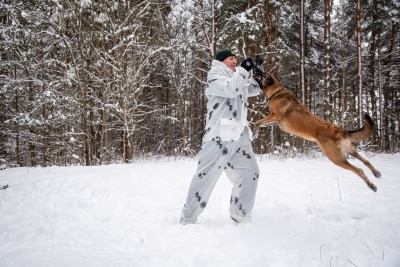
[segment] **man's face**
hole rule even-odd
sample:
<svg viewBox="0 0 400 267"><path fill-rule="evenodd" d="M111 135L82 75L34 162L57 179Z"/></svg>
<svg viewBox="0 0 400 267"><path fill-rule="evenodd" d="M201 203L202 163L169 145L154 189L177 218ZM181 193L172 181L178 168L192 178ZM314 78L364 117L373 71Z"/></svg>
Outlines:
<svg viewBox="0 0 400 267"><path fill-rule="evenodd" d="M235 56L230 56L228 57L222 62L227 66L234 72L235 72L235 67L237 63L236 58Z"/></svg>

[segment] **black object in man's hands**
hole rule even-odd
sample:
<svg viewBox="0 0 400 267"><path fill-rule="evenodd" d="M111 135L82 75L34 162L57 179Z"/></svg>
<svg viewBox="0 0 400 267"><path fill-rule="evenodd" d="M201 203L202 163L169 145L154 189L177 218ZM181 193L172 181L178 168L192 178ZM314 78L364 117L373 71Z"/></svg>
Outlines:
<svg viewBox="0 0 400 267"><path fill-rule="evenodd" d="M254 68L254 63L252 59L253 58L249 58L245 59L241 64L241 68L242 67L248 71L249 71Z"/></svg>
<svg viewBox="0 0 400 267"><path fill-rule="evenodd" d="M264 73L263 68L264 70L262 63L263 65L263 58L259 55L257 55L255 61L255 65L253 71L254 76L255 76L261 80L264 75Z"/></svg>
<svg viewBox="0 0 400 267"><path fill-rule="evenodd" d="M261 89L262 87L262 79L264 75L263 66L263 58L259 55L257 55L255 61L255 65L253 71L253 77L257 82L259 85Z"/></svg>

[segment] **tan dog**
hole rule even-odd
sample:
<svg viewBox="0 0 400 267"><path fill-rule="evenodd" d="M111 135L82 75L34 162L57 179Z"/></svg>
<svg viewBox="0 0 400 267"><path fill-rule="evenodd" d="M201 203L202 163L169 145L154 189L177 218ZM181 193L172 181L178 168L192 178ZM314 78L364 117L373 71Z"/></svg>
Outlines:
<svg viewBox="0 0 400 267"><path fill-rule="evenodd" d="M272 74L266 73L262 81L262 85L264 93L269 100L270 115L254 123L254 131L257 136L258 130L260 125L269 125L278 124L283 131L317 143L326 156L335 164L345 169L352 171L363 179L370 189L376 192L377 188L367 177L361 169L354 166L349 163L346 158L347 153L360 160L371 170L375 177L380 178L381 174L365 159L358 154L351 142L359 142L366 139L372 134L374 127L373 121L368 114L364 114L365 124L361 129L354 131L348 131L332 123L326 121L312 114L307 107L300 102L291 92L281 85L278 79Z"/></svg>

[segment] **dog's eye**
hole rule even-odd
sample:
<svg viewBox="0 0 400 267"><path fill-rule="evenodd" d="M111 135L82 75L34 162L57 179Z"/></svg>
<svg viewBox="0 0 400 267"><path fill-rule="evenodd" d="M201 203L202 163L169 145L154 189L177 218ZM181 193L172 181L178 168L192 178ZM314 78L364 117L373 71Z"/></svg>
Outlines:
<svg viewBox="0 0 400 267"><path fill-rule="evenodd" d="M267 80L267 85L268 85L270 86L274 84L274 81L270 76Z"/></svg>

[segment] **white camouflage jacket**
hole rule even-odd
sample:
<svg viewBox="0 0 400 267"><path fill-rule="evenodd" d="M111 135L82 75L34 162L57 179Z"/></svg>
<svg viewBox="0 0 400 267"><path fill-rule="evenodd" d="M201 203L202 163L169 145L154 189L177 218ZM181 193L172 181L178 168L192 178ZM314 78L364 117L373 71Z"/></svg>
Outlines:
<svg viewBox="0 0 400 267"><path fill-rule="evenodd" d="M252 77L249 79L249 72L241 67L236 67L236 72L234 72L222 62L213 59L212 66L207 77L207 87L205 93L208 99L206 125L203 138L203 142L212 141L237 141L246 126L249 130L249 136L252 141L252 132L248 126L247 117L247 106L248 108L247 98L261 94L262 92L257 82Z"/></svg>

